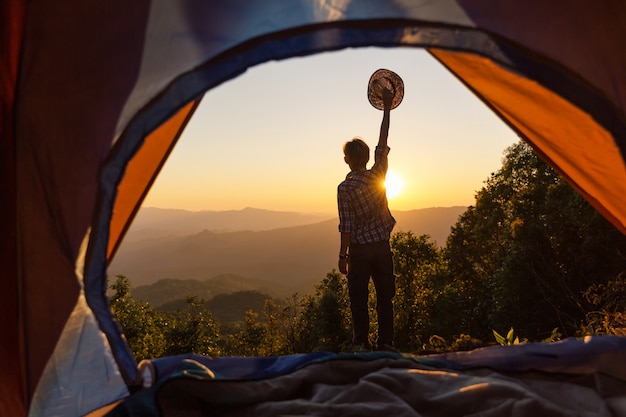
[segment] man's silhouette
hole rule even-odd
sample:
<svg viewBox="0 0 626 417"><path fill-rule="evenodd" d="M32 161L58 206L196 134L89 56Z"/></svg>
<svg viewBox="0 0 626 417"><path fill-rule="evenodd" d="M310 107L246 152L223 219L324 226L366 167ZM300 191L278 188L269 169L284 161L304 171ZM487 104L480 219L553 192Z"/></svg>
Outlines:
<svg viewBox="0 0 626 417"><path fill-rule="evenodd" d="M345 161L349 166L351 171L338 187L339 230L341 237L338 265L340 272L347 275L353 326L353 342L358 350L369 350L370 346L369 336L368 289L370 277L373 281L376 290L378 321L378 331L377 350L393 351L394 329L393 298L395 294L395 280L392 255L389 241L391 232L396 222L389 211L384 183L388 166L388 154L390 149L387 145L393 92L384 87L382 91L383 105L383 116L378 143L375 150L375 162L371 169L366 168L369 158L369 148L363 140L357 137L346 143L343 148Z"/></svg>

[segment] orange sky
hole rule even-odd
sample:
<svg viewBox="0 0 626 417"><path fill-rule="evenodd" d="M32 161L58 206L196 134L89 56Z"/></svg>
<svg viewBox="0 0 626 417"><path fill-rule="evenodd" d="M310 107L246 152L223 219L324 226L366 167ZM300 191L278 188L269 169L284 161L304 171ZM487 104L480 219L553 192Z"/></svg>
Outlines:
<svg viewBox="0 0 626 417"><path fill-rule="evenodd" d="M399 210L473 204L475 192L480 189L490 173L500 168L504 149L517 141L517 137L461 84L423 50L404 48L361 48L263 64L207 93L145 201L144 206L198 210L228 210L249 207L286 211L336 213L336 187L348 172L341 150L343 143L357 135L363 137L373 149L377 141L382 112L373 108L366 98L367 80L377 68L388 68L399 74L405 82L405 99L391 114L389 169L403 180L403 193L390 200L390 208Z"/></svg>

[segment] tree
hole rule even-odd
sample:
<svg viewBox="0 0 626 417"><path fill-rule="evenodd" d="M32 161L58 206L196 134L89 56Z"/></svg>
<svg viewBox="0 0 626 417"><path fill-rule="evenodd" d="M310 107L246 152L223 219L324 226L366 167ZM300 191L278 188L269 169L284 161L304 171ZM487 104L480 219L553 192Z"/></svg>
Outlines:
<svg viewBox="0 0 626 417"><path fill-rule="evenodd" d="M445 254L453 280L467 303L464 313L468 319L466 330L480 337L488 337L490 330L514 327L518 333L530 339L542 340L557 326L567 334L572 334L590 307L582 295L591 284L608 281L624 268L624 258L619 254L626 253L626 238L602 217L524 143L520 142L507 149L501 169L490 176L485 185L476 195L476 204L465 212L453 228L446 244Z"/></svg>
<svg viewBox="0 0 626 417"><path fill-rule="evenodd" d="M297 314L296 305L298 297L295 293L291 298L287 300L287 304L281 303L271 299L266 300L262 310L262 315L266 329L263 350L265 355L273 356L286 354L295 353L294 332L293 333L294 318Z"/></svg>
<svg viewBox="0 0 626 417"><path fill-rule="evenodd" d="M584 295L586 300L590 302L596 309L587 314L581 326L581 336L611 334L609 335L626 336L626 272L622 272L616 278L605 283L591 285Z"/></svg>
<svg viewBox="0 0 626 417"><path fill-rule="evenodd" d="M295 294L286 304L278 302L272 299L266 299L259 319L259 313L249 310L247 311L244 321L234 325L234 330L224 341L226 352L231 355L246 356L274 356L295 353L295 349L293 333L294 316L296 313L294 301L298 298Z"/></svg>
<svg viewBox="0 0 626 417"><path fill-rule="evenodd" d="M210 356L220 356L219 341L219 332L217 324L214 321L210 312L198 298L194 296L188 296L186 309L166 314L165 329L166 347L164 353L165 356L171 356L188 353Z"/></svg>
<svg viewBox="0 0 626 417"><path fill-rule="evenodd" d="M300 313L295 320L294 337L295 341L295 351L300 352L327 351L339 352L346 350L351 342L351 328L348 293L346 281L341 274L333 270L325 278L316 288L315 294L305 297Z"/></svg>
<svg viewBox="0 0 626 417"><path fill-rule="evenodd" d="M396 295L394 299L396 346L404 351L419 351L434 334L452 337L458 330L458 318L455 314L456 306L460 300L456 295L454 289L449 286L449 276L441 251L428 235L415 236L412 232L399 232L392 235L391 245L394 256L394 268L396 275Z"/></svg>
<svg viewBox="0 0 626 417"><path fill-rule="evenodd" d="M160 357L164 354L167 343L162 330L164 324L161 316L151 308L148 303L136 301L131 294L131 287L129 279L123 275L117 275L116 281L109 287L116 292L111 296L110 301L111 310L122 329L129 347L137 360L147 359Z"/></svg>
<svg viewBox="0 0 626 417"><path fill-rule="evenodd" d="M264 350L263 346L266 338L267 327L258 321L258 313L248 309L245 315L244 322L235 324L235 330L227 339L227 350L230 355L245 356L259 356L264 354Z"/></svg>

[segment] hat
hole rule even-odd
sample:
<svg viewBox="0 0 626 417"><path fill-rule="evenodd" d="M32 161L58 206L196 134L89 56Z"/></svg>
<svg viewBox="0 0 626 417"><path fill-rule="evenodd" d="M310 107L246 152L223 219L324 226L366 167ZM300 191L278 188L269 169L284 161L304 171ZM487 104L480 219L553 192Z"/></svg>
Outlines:
<svg viewBox="0 0 626 417"><path fill-rule="evenodd" d="M384 108L382 97L382 90L381 86L388 88L393 94L391 109L396 108L402 101L404 94L404 86L403 81L395 72L385 69L379 69L371 75L368 84L368 99L372 106L382 111Z"/></svg>

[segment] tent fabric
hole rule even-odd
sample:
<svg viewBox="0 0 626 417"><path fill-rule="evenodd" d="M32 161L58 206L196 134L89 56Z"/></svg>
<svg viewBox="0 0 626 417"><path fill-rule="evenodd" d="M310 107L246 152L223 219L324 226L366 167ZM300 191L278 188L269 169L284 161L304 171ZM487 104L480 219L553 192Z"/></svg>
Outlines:
<svg viewBox="0 0 626 417"><path fill-rule="evenodd" d="M136 394L118 405L109 413L110 417L198 415L232 416L321 415L362 416L366 415L431 416L470 415L509 416L549 415L565 416L580 415L606 416L623 415L626 411L623 391L626 387L626 367L624 361L626 342L623 338L599 337L582 341L573 339L551 344L526 344L485 348L473 351L440 355L416 356L382 352L350 354L334 354L322 353L266 358L229 358L181 357L168 359L169 374L162 373L155 385ZM160 359L153 364L158 367Z"/></svg>
<svg viewBox="0 0 626 417"><path fill-rule="evenodd" d="M621 43L626 36L626 4L618 0L592 3L580 0L489 2L482 0L442 0L426 3L415 0L291 0L228 0L205 2L158 0L121 1L67 0L60 2L14 0L2 2L0 18L1 158L0 212L3 244L0 266L0 312L5 320L0 346L3 356L17 359L1 370L0 414L23 415L35 397L39 400L36 415L44 414L48 376L51 359L73 351L79 366L91 367L83 353L100 344L102 353L110 350L123 382L130 387L137 381L137 364L109 310L106 295L106 268L131 220L204 92L263 62L353 47L424 47L556 169L621 232L626 232L626 189L624 158L626 151L626 55ZM99 330L90 333L91 343L78 343L68 324L83 294ZM82 393L79 378L72 387L64 387L68 402ZM114 386L110 398L125 395Z"/></svg>
<svg viewBox="0 0 626 417"><path fill-rule="evenodd" d="M617 205L625 204L623 190L613 185L624 183L626 170L622 169L623 163L622 152L607 130L594 128L595 121L589 114L558 95L533 81L505 71L491 60L479 59L472 55L460 53L449 53L445 51L432 51L433 55L455 74L461 67L463 72L463 82L474 91L479 91L481 97L495 113L501 116L513 130L528 141L542 158L549 163L599 211L609 220L618 225L623 222L614 215L619 210ZM558 134L570 138L565 142L550 140ZM513 109L521 105L527 110L523 114ZM584 136L585 142L573 138ZM549 136L541 132L550 132Z"/></svg>
<svg viewBox="0 0 626 417"><path fill-rule="evenodd" d="M541 371L557 374L568 374L587 375L597 373L605 374L613 378L626 381L626 338L613 336L598 336L581 339L569 338L555 343L523 343L506 346L494 346L467 351L461 351L419 356L384 352L335 354L327 352L288 355L276 357L232 357L210 358L198 355L182 355L148 361L155 370L156 382L166 381L180 369L180 364L186 361L196 362L211 370L214 378L251 380L266 379L288 374L308 364L346 358L373 358L382 357L409 358L422 364L438 368L445 368L460 371L481 368L487 368L501 372Z"/></svg>
<svg viewBox="0 0 626 417"><path fill-rule="evenodd" d="M90 410L98 409L103 405L128 396L129 390L120 373L111 351L98 326L93 313L86 303L85 297L82 293L67 322L58 344L64 349L56 349L46 367L30 406L30 415L79 416Z"/></svg>
<svg viewBox="0 0 626 417"><path fill-rule="evenodd" d="M143 146L128 163L125 174L129 179L118 186L116 202L111 220L110 230L111 236L123 236L130 225L130 222L138 209L150 186L154 181L164 162L176 143L185 126L199 104L199 100L189 103L168 120L147 136ZM110 239L106 257L111 260L120 242L120 239Z"/></svg>
<svg viewBox="0 0 626 417"><path fill-rule="evenodd" d="M98 200L99 173L109 152L120 110L136 80L141 51L147 2L61 2L54 5L44 1L29 1L27 5L15 110L16 130L16 217L18 255L15 262L19 268L16 275L19 285L19 315L23 321L19 336L22 340L27 398L32 398L44 368L51 357L67 321L76 304L80 291L75 268L83 241L89 233ZM100 276L104 287L106 277L104 269Z"/></svg>
<svg viewBox="0 0 626 417"><path fill-rule="evenodd" d="M347 360L330 364L315 364L285 376L263 381L219 381L207 379L201 383L198 375L190 375L190 370L184 377L173 379L159 388L156 405L140 408L133 402L125 402L109 413L110 417L153 415L151 416L301 416L305 415L328 416L367 416L390 415L402 417L468 415L481 415L509 417L520 417L544 415L557 416L585 415L602 417L621 415L625 412L619 392L625 388L623 383L601 376L584 378L567 376L556 380L540 375L527 374L518 379L486 370L459 372L426 367L418 367L413 363L379 359L371 362Z"/></svg>
<svg viewBox="0 0 626 417"><path fill-rule="evenodd" d="M15 127L13 114L16 98L17 83L19 71L19 60L25 12L25 1L0 1L0 197L0 233L2 237L0 248L0 315L2 326L0 333L0 358L8 358L0 368L0 415L24 415L27 408L27 396L26 381L23 374L24 366L22 351L24 347L20 339L22 321L19 312L18 290L19 288L17 256L16 204L15 141Z"/></svg>

